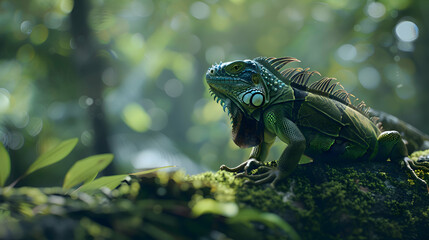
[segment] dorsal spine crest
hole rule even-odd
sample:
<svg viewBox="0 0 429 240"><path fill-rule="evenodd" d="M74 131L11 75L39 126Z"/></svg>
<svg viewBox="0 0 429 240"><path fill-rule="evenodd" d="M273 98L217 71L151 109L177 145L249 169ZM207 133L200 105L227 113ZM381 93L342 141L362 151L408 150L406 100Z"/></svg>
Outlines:
<svg viewBox="0 0 429 240"><path fill-rule="evenodd" d="M264 79L268 79L267 85L273 89L273 84L280 82L291 86L295 88L333 99L342 103L354 109L362 114L379 126L377 118L370 116L369 109L363 101L361 101L356 104L352 104L351 97L355 102L359 100L346 91L342 85L334 78L324 77L308 85L310 78L314 75L320 75L320 73L316 71L312 71L308 68L287 68L283 70L282 69L285 65L291 62L301 62L297 59L292 57L283 57L279 58L267 57L259 57L254 59L257 62L266 68L261 71L265 74ZM338 85L339 89L335 90Z"/></svg>

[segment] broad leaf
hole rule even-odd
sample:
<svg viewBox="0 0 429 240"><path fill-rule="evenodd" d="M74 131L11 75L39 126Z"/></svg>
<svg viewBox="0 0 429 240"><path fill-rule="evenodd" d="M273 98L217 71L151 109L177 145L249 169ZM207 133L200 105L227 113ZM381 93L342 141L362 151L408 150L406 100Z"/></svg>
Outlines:
<svg viewBox="0 0 429 240"><path fill-rule="evenodd" d="M72 138L74 139L69 139L61 142L59 145L39 156L36 160L29 168L25 174L26 175L27 175L33 172L42 168L53 164L61 160L67 156L74 148L79 140L76 138Z"/></svg>
<svg viewBox="0 0 429 240"><path fill-rule="evenodd" d="M151 169L138 172L134 173L130 173L129 175L133 175L138 177L143 175L157 171L161 169L169 168L173 167L177 167L175 166L166 166L162 167L156 168Z"/></svg>
<svg viewBox="0 0 429 240"><path fill-rule="evenodd" d="M1 141L0 143L0 187L3 187L6 181L9 176L10 172L10 158L8 153L2 143Z"/></svg>
<svg viewBox="0 0 429 240"><path fill-rule="evenodd" d="M87 184L91 182L97 177L98 173L99 172L96 173L91 177L86 180L83 184Z"/></svg>
<svg viewBox="0 0 429 240"><path fill-rule="evenodd" d="M99 155L95 155L78 161L70 168L65 177L63 185L63 189L68 189L74 186L86 181L91 178L97 173L101 171L110 164L113 158L113 154L101 154Z"/></svg>
<svg viewBox="0 0 429 240"><path fill-rule="evenodd" d="M236 216L239 210L239 209L236 203L232 202L221 202L211 199L207 198L199 201L192 207L192 213L194 217L198 217L204 214L210 214L208 213L220 215L227 217L232 217Z"/></svg>
<svg viewBox="0 0 429 240"><path fill-rule="evenodd" d="M119 185L128 175L126 174L122 174L124 175L117 175L101 177L91 182L85 184L78 190L81 191L87 192L92 191L99 189L103 187L106 187L112 190L113 189Z"/></svg>
<svg viewBox="0 0 429 240"><path fill-rule="evenodd" d="M278 227L284 231L289 235L290 239L296 240L300 240L300 237L294 229L290 225L277 215L272 213L262 212L258 210L254 209L240 209L237 215L236 215L226 220L230 223L244 223L244 224L252 222L260 222L268 226L273 226L273 225Z"/></svg>

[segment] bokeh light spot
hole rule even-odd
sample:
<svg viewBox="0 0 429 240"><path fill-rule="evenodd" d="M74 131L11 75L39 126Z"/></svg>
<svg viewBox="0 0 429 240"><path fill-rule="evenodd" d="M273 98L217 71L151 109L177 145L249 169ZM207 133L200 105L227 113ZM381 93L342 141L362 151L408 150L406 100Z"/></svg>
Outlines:
<svg viewBox="0 0 429 240"><path fill-rule="evenodd" d="M74 4L74 1L72 0L62 0L60 4L60 8L62 11L62 12L67 14L71 12L73 8Z"/></svg>
<svg viewBox="0 0 429 240"><path fill-rule="evenodd" d="M29 116L27 112L23 111L18 111L20 112L17 112L13 115L12 120L15 126L15 127L20 128L24 128L28 125L29 121Z"/></svg>
<svg viewBox="0 0 429 240"><path fill-rule="evenodd" d="M0 113L2 113L6 112L9 108L10 104L9 93L6 89L2 88L0 88Z"/></svg>
<svg viewBox="0 0 429 240"><path fill-rule="evenodd" d="M149 129L153 130L154 131L159 131L165 128L168 122L168 116L166 112L163 109L155 107L148 111L148 115L150 116L151 122Z"/></svg>
<svg viewBox="0 0 429 240"><path fill-rule="evenodd" d="M209 64L212 64L216 62L223 61L225 58L225 52L223 48L219 46L212 46L207 49L205 55L206 59Z"/></svg>
<svg viewBox="0 0 429 240"><path fill-rule="evenodd" d="M139 132L143 132L149 129L149 128L151 124L151 119L149 116L139 104L135 103L129 103L124 109L122 113L122 118L127 125L132 129L135 131Z"/></svg>
<svg viewBox="0 0 429 240"><path fill-rule="evenodd" d="M196 2L194 2L190 7L190 14L194 17L201 20L204 19L208 18L210 14L210 7L205 3L198 1Z"/></svg>
<svg viewBox="0 0 429 240"><path fill-rule="evenodd" d="M180 97L183 91L183 86L182 82L177 79L169 79L165 84L164 86L164 90L168 96L173 97L171 98L175 98Z"/></svg>
<svg viewBox="0 0 429 240"><path fill-rule="evenodd" d="M32 31L33 23L32 25L31 21L26 20L21 23L20 28L21 32L25 34L30 34Z"/></svg>
<svg viewBox="0 0 429 240"><path fill-rule="evenodd" d="M280 10L277 18L280 24L281 23L287 25L285 26L290 26L297 30L302 28L304 24L304 20L305 18L302 12L297 9L288 7L284 8L285 9Z"/></svg>
<svg viewBox="0 0 429 240"><path fill-rule="evenodd" d="M415 48L413 43L411 42L398 41L396 46L397 46L398 49L405 52L413 52Z"/></svg>
<svg viewBox="0 0 429 240"><path fill-rule="evenodd" d="M53 102L48 108L48 114L49 118L55 121L56 121L60 120L64 118L66 114L66 105L60 102Z"/></svg>
<svg viewBox="0 0 429 240"><path fill-rule="evenodd" d="M218 7L215 14L211 17L210 18L211 27L215 30L220 31L226 31L232 24L230 20L230 16L231 17L223 8L219 7Z"/></svg>
<svg viewBox="0 0 429 240"><path fill-rule="evenodd" d="M91 131L86 130L82 132L80 139L83 145L88 147L89 145L90 147L93 141L93 135L92 131Z"/></svg>
<svg viewBox="0 0 429 240"><path fill-rule="evenodd" d="M147 17L151 16L154 10L154 5L152 0L145 0L141 1L134 1L130 4L131 8L131 11L134 16L141 17Z"/></svg>
<svg viewBox="0 0 429 240"><path fill-rule="evenodd" d="M356 57L354 59L355 62L363 62L367 60L374 52L375 50L373 45L372 44L368 44L362 43L363 44L358 44L355 46L357 53Z"/></svg>
<svg viewBox="0 0 429 240"><path fill-rule="evenodd" d="M190 20L188 16L182 12L180 12L175 15L175 16L171 18L170 24L170 28L176 31L184 31L190 27Z"/></svg>
<svg viewBox="0 0 429 240"><path fill-rule="evenodd" d="M415 41L418 37L419 34L419 30L416 24L410 21L400 21L395 27L395 33L399 40L406 42L411 42Z"/></svg>
<svg viewBox="0 0 429 240"><path fill-rule="evenodd" d="M190 55L180 54L178 54L174 57L171 68L173 72L177 78L184 82L188 82L192 80L195 72L194 69L193 61L194 61L193 57Z"/></svg>
<svg viewBox="0 0 429 240"><path fill-rule="evenodd" d="M48 12L50 13L45 14L44 18L44 22L45 26L51 29L58 29L62 24L63 23L64 15L54 12Z"/></svg>
<svg viewBox="0 0 429 240"><path fill-rule="evenodd" d="M188 48L190 53L195 54L201 49L201 41L199 37L195 35L190 35L188 39Z"/></svg>
<svg viewBox="0 0 429 240"><path fill-rule="evenodd" d="M331 10L328 5L324 4L316 4L312 10L311 13L312 17L317 21L322 22L328 22L332 20L333 13L331 13Z"/></svg>
<svg viewBox="0 0 429 240"><path fill-rule="evenodd" d="M352 60L356 57L357 53L357 51L355 47L353 45L349 44L345 44L341 46L337 51L338 56L343 60L347 61L351 61Z"/></svg>
<svg viewBox="0 0 429 240"><path fill-rule="evenodd" d="M8 147L13 150L17 150L23 147L24 143L24 138L22 134L18 132L13 132L10 136L9 138Z"/></svg>
<svg viewBox="0 0 429 240"><path fill-rule="evenodd" d="M92 105L94 103L94 99L87 96L81 96L78 101L80 107L85 109Z"/></svg>
<svg viewBox="0 0 429 240"><path fill-rule="evenodd" d="M112 68L108 68L104 70L102 74L102 79L103 83L107 85L108 86L115 86L118 82L116 73L114 69Z"/></svg>
<svg viewBox="0 0 429 240"><path fill-rule="evenodd" d="M393 58L395 62L399 62L401 58L399 57L401 56L395 55L397 56L393 56L395 57Z"/></svg>
<svg viewBox="0 0 429 240"><path fill-rule="evenodd" d="M134 34L133 34L130 39L130 43L131 43L134 49L139 49L143 48L144 44L144 38L142 34L138 33Z"/></svg>
<svg viewBox="0 0 429 240"><path fill-rule="evenodd" d="M377 22L372 18L364 18L363 20L359 22L358 27L355 27L359 32L366 33L366 34L374 32L377 28Z"/></svg>
<svg viewBox="0 0 429 240"><path fill-rule="evenodd" d="M225 116L223 112L222 108L219 104L214 101L209 101L204 107L202 112L202 116L200 116L204 123L205 122L215 122L219 120Z"/></svg>
<svg viewBox="0 0 429 240"><path fill-rule="evenodd" d="M371 17L377 19L383 17L386 12L386 8L385 7L382 3L378 2L370 2L372 3L368 4L367 10L367 14Z"/></svg>
<svg viewBox="0 0 429 240"><path fill-rule="evenodd" d="M373 67L363 67L358 73L358 77L359 81L364 88L369 89L374 89L378 87L380 83L381 79L381 77L378 71Z"/></svg>
<svg viewBox="0 0 429 240"><path fill-rule="evenodd" d="M408 99L414 97L416 93L416 90L414 86L410 84L399 84L395 89L395 91L398 97L405 100L406 99Z"/></svg>
<svg viewBox="0 0 429 240"><path fill-rule="evenodd" d="M47 40L49 33L49 31L44 25L40 24L34 27L30 35L30 39L33 44L38 45L43 43Z"/></svg>
<svg viewBox="0 0 429 240"><path fill-rule="evenodd" d="M349 70L345 69L341 69L335 73L334 76L335 77L339 80L344 88L351 92L352 91L355 89L358 83L357 77L355 73Z"/></svg>
<svg viewBox="0 0 429 240"><path fill-rule="evenodd" d="M37 117L32 117L34 118L31 118L26 128L26 129L30 136L37 136L41 131L43 127L43 121L42 119Z"/></svg>
<svg viewBox="0 0 429 240"><path fill-rule="evenodd" d="M26 44L24 45L18 49L17 54L17 56L16 56L18 60L25 63L25 62L29 62L34 58L35 54L34 48L29 44Z"/></svg>

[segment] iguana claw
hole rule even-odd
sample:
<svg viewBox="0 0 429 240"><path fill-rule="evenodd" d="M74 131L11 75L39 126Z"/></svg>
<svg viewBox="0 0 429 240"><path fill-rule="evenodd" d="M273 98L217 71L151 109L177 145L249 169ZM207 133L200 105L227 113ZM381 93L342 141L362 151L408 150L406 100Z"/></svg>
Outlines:
<svg viewBox="0 0 429 240"><path fill-rule="evenodd" d="M223 164L220 168L220 170L224 170L229 172L244 173L247 175L253 170L258 168L263 165L260 162L253 158L250 159L233 168L230 168L224 165Z"/></svg>
<svg viewBox="0 0 429 240"><path fill-rule="evenodd" d="M234 176L237 178L245 178L249 179L245 181L244 184L252 184L258 185L268 183L273 187L281 180L283 179L282 175L279 170L275 167L264 166L264 165L255 159L249 159L236 167L230 168L224 165L221 166L220 169L230 172L234 172L238 173ZM254 174L250 174L250 172L255 169L258 169L258 173Z"/></svg>
<svg viewBox="0 0 429 240"><path fill-rule="evenodd" d="M426 181L417 176L414 170L412 169L421 169L427 171L429 171L429 163L425 161L420 161L416 162L411 159L407 157L405 157L403 161L404 161L407 171L411 174L418 184L419 184L425 187L429 194L429 187Z"/></svg>

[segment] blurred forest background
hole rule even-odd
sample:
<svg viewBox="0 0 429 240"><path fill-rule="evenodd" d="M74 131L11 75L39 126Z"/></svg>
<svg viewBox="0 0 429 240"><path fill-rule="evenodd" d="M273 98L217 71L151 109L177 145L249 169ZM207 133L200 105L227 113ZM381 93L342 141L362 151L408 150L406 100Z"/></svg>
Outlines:
<svg viewBox="0 0 429 240"><path fill-rule="evenodd" d="M345 88L372 107L396 115L428 133L429 78L426 71L429 66L429 0L387 0L377 1L333 0L316 1L308 0L293 1L279 0L260 1L254 0L125 0L121 1L107 0L0 0L0 139L9 151L12 162L12 174L9 183L23 173L38 156L64 139L78 137L80 141L77 147L66 160L33 174L22 181L21 185L44 186L61 185L66 171L75 161L93 154L111 152L115 154L113 164L106 171L110 174L131 172L135 169L176 165L192 174L207 170L216 170L221 164L234 165L246 159L251 149L241 150L231 141L229 120L221 107L210 98L204 78L207 68L216 62L265 56L294 56L303 62L293 66L310 67L326 76L338 78ZM276 143L270 159L274 159L284 148L284 144Z"/></svg>

